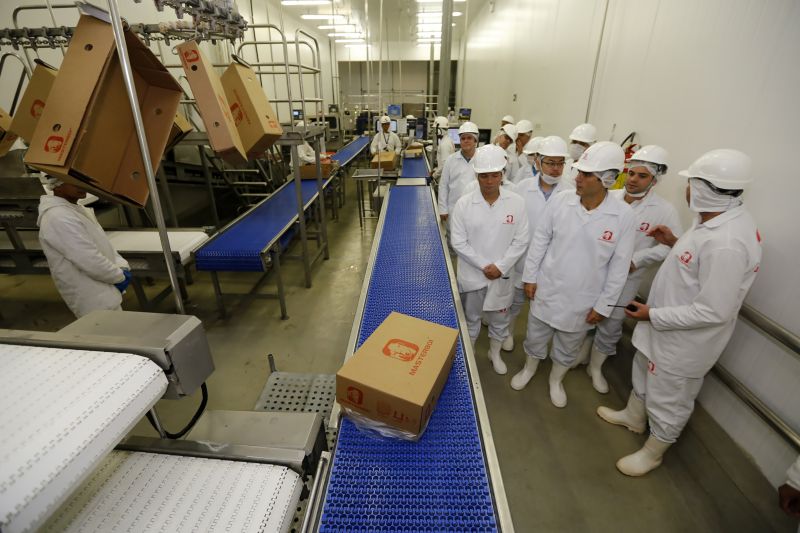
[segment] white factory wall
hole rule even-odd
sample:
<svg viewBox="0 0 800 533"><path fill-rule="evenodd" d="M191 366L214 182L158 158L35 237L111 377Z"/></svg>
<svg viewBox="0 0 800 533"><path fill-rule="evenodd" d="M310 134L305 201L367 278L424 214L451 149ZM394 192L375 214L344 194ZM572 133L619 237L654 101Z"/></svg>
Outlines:
<svg viewBox="0 0 800 533"><path fill-rule="evenodd" d="M625 2L610 0L604 26L605 0L539 0L535 2L496 0L471 19L466 38L466 55L458 85L458 105L472 108L477 124L496 128L503 114L534 120L539 134L565 135L586 117L598 127L600 138L619 142L631 131L637 131L637 143L664 145L671 154L671 171L657 190L677 206L686 226L691 220L684 198L685 181L676 174L704 151L720 147L738 148L753 156L756 184L745 193L745 202L757 220L763 240L763 260L760 273L746 301L796 334L800 333L800 291L796 271L800 237L790 216L797 187L791 156L795 153L800 110L796 102L796 87L800 86L800 31L800 3L796 1L707 0L702 2L686 0ZM795 429L800 431L800 360L741 320L720 362ZM773 484L780 484L796 452L775 435L720 383L709 377L700 398L702 404L755 461ZM603 32L594 87L591 79Z"/></svg>
<svg viewBox="0 0 800 533"><path fill-rule="evenodd" d="M424 103L428 82L429 62L421 61L398 61L384 62L382 77L378 76L378 64L373 65L372 72L368 79L366 62L355 61L351 62L340 61L339 66L343 105L351 107L355 104L369 104L371 109L377 109L379 83L381 79L383 90L381 98L384 107L391 103Z"/></svg>

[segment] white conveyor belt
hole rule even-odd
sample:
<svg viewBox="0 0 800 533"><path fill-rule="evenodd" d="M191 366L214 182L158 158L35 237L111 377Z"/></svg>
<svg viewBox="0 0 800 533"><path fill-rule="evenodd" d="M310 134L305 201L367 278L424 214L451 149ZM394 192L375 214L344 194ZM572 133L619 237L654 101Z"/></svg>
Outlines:
<svg viewBox="0 0 800 533"><path fill-rule="evenodd" d="M129 354L11 345L0 345L0 529L5 533L34 530L43 522L95 468L113 448L166 391L167 380L162 370L147 358Z"/></svg>
<svg viewBox="0 0 800 533"><path fill-rule="evenodd" d="M108 231L107 235L114 248L124 257L126 252L159 252L163 250L157 230L149 231ZM172 231L167 233L172 251L178 253L182 264L186 264L191 258L191 253L210 238L204 232L193 231Z"/></svg>
<svg viewBox="0 0 800 533"><path fill-rule="evenodd" d="M303 485L298 474L286 467L264 464L136 452L113 451L93 474L45 525L43 532L163 532L167 533L224 531L240 533L289 531Z"/></svg>

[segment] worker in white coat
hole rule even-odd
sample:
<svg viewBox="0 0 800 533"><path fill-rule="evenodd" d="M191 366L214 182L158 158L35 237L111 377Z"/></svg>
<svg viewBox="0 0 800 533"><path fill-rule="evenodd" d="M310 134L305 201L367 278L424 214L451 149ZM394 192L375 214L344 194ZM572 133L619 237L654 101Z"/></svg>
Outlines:
<svg viewBox="0 0 800 533"><path fill-rule="evenodd" d="M619 296L626 281L634 244L634 215L630 206L609 194L607 189L612 186L624 165L624 153L617 144L602 141L590 147L575 164L578 171L575 193L566 189L552 199L539 222L528 253L523 274L524 291L531 301L524 350L527 356L525 366L516 378L517 389L524 387L534 375L539 363L548 354L548 343L552 340L552 369L548 381L551 402L557 407L566 407L567 398L562 381L569 368L575 363L581 344L588 331L609 315Z"/></svg>
<svg viewBox="0 0 800 533"><path fill-rule="evenodd" d="M506 180L512 181L517 171L519 166L515 148L515 142L517 138L517 133L516 126L512 124L506 124L501 129L495 139L495 144L501 147L506 152L506 156L509 163L506 167L505 174Z"/></svg>
<svg viewBox="0 0 800 533"><path fill-rule="evenodd" d="M457 280L471 341L474 345L480 331L482 313L488 322L489 356L496 374L505 374L508 370L500 354L501 343L508 333L509 309L513 299L513 281L511 276L515 265L527 248L529 239L527 218L523 199L515 193L506 190L500 186L507 162L504 150L494 145L487 145L478 150L472 162L479 186L477 190L460 198L452 214L451 227L451 244L458 256Z"/></svg>
<svg viewBox="0 0 800 533"><path fill-rule="evenodd" d="M638 320L632 339L636 351L632 373L633 389L625 409L617 412L605 407L598 408L597 414L609 423L624 426L637 433L643 433L649 421L650 436L640 450L619 460L615 466L628 476L641 476L659 466L665 452L678 438L690 417L705 375L717 361L733 332L741 305L758 272L761 259L760 239L755 222L742 204L743 188L751 182L751 158L735 149L718 149L704 154L680 174L688 178L687 196L690 209L698 215L691 228L678 239L667 226L657 226L649 231L652 237L672 248L655 276L646 305L634 301L635 311L626 310L626 316Z"/></svg>
<svg viewBox="0 0 800 533"><path fill-rule="evenodd" d="M438 206L441 220L447 223L449 215L462 195L466 186L475 180L475 172L470 163L476 151L478 140L478 126L471 122L465 122L459 128L460 150L448 157L444 164L438 187Z"/></svg>
<svg viewBox="0 0 800 533"><path fill-rule="evenodd" d="M537 156L540 144L544 137L534 137L527 142L523 149L523 153L520 157L520 166L512 180L513 183L519 183L526 179L538 177L540 170Z"/></svg>
<svg viewBox="0 0 800 533"><path fill-rule="evenodd" d="M443 116L439 116L434 120L434 125L436 129L437 144L436 163L436 167L433 172L433 177L438 180L441 176L445 161L451 155L456 151L455 146L448 133L449 125L447 118Z"/></svg>
<svg viewBox="0 0 800 533"><path fill-rule="evenodd" d="M797 460L791 465L787 472L787 481L779 487L779 501L781 509L788 515L800 520L800 455Z"/></svg>
<svg viewBox="0 0 800 533"><path fill-rule="evenodd" d="M542 172L534 177L528 178L516 184L515 192L524 198L530 234L531 240L535 234L538 223L541 219L548 202L554 195L563 190L560 183L567 155L567 146L564 140L557 136L544 137L536 146L537 168L544 168ZM514 279L515 286L513 303L510 309L510 316L509 335L503 340L502 349L509 352L514 350L514 339L513 334L517 318L522 308L528 300L524 291L522 278L527 254L527 249L526 254L522 256L515 266ZM520 385L521 377L514 377L511 382L512 387L519 390L527 384L527 380Z"/></svg>
<svg viewBox="0 0 800 533"><path fill-rule="evenodd" d="M634 299L649 267L660 264L668 254L670 248L648 235L649 230L658 226L667 226L674 235L680 235L682 231L678 214L673 205L657 194L653 188L667 170L667 152L660 146L648 145L635 152L628 163L628 172L624 189L612 190L610 194L628 203L633 209L636 218L635 245L627 281L617 303L619 307L613 308L609 317L599 323L596 328L587 370L595 390L603 394L608 393L608 384L602 373L602 366L607 358L616 354L617 344L621 337L624 318L624 306Z"/></svg>
<svg viewBox="0 0 800 533"><path fill-rule="evenodd" d="M300 161L300 164L314 164L316 161L315 151L305 139L302 144L298 145L298 157ZM305 126L304 121L298 121L295 126L297 128L304 128ZM294 169L294 160L292 160L292 166Z"/></svg>
<svg viewBox="0 0 800 533"><path fill-rule="evenodd" d="M595 126L588 123L577 125L569 135L569 144L568 148L570 156L567 167L567 173L564 177L564 186L575 188L575 178L578 172L573 168L572 163L578 161L585 150L597 141L597 130Z"/></svg>
<svg viewBox="0 0 800 533"><path fill-rule="evenodd" d="M399 155L402 147L401 141L396 133L390 131L391 119L385 115L380 118L380 125L381 131L377 132L372 141L370 148L371 154L374 155L379 152L393 152Z"/></svg>
<svg viewBox="0 0 800 533"><path fill-rule="evenodd" d="M95 310L121 310L122 294L130 283L131 277L129 264L116 252L102 228L77 201L87 196L85 191L71 184L66 184L55 178L43 177L43 184L52 191L53 195L43 195L40 200L38 221L40 242L56 287L69 308L79 318Z"/></svg>
<svg viewBox="0 0 800 533"><path fill-rule="evenodd" d="M524 152L524 147L532 139L533 125L529 120L523 119L516 123L517 134L517 138L515 142L515 151L517 159L516 170L524 166L527 164L527 157ZM514 176L516 175L516 171L515 172Z"/></svg>

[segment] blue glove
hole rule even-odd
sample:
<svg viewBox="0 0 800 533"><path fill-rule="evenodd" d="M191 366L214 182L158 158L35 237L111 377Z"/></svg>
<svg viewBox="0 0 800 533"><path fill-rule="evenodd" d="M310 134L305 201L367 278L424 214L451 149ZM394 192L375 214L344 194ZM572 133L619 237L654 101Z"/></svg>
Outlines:
<svg viewBox="0 0 800 533"><path fill-rule="evenodd" d="M119 293L124 293L131 281L132 275L128 269L122 269L123 274L124 276L124 280L118 283L113 285L121 292Z"/></svg>

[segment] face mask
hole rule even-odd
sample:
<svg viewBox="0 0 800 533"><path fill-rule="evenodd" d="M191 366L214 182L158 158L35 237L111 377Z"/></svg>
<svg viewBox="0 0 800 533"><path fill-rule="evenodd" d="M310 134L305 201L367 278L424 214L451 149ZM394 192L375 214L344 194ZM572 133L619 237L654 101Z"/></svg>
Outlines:
<svg viewBox="0 0 800 533"><path fill-rule="evenodd" d="M545 183L549 185L553 185L559 182L561 175L555 177L545 174L547 173L542 173L540 177Z"/></svg>
<svg viewBox="0 0 800 533"><path fill-rule="evenodd" d="M642 198L647 195L650 189L654 186L656 182L656 178L654 178L651 182L649 186L644 191L637 193L629 193L626 188L625 192L625 196L626 195L633 198L638 198L636 199Z"/></svg>
<svg viewBox="0 0 800 533"><path fill-rule="evenodd" d="M742 204L742 198L717 193L701 180L696 178L689 181L690 191L690 201L689 206L691 210L698 213L709 212L724 212Z"/></svg>
<svg viewBox="0 0 800 533"><path fill-rule="evenodd" d="M568 152L570 156L574 161L578 161L580 157L586 149L584 146L575 143L571 143L568 148Z"/></svg>

